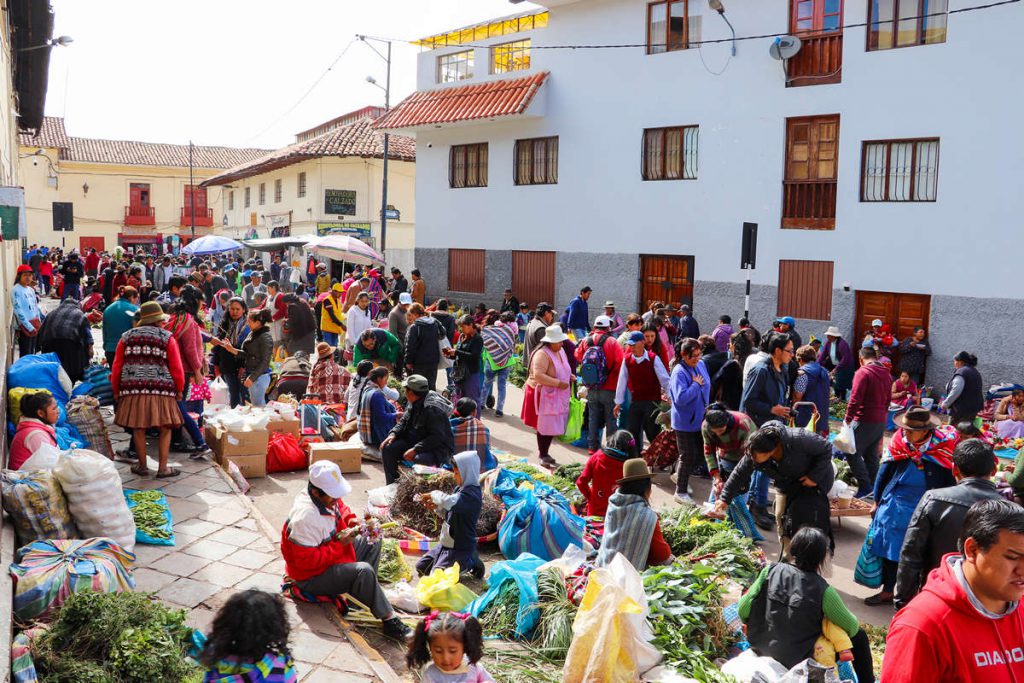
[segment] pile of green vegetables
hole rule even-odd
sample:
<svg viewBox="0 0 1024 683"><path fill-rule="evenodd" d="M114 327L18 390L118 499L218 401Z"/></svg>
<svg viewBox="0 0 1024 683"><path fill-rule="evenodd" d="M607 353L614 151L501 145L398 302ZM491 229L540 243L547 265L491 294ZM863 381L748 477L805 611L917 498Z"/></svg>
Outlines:
<svg viewBox="0 0 1024 683"><path fill-rule="evenodd" d="M727 576L741 583L751 582L764 564L764 555L749 538L744 537L729 521L713 520L704 516L699 508L691 506L681 506L660 512L660 523L663 535L675 556L701 562L714 569L721 575Z"/></svg>
<svg viewBox="0 0 1024 683"><path fill-rule="evenodd" d="M155 680L173 683L195 680L196 667L185 658L185 653L190 646L192 629L185 624L186 612L169 608L145 594L81 592L71 595L55 615L51 628L32 641L31 653L41 683L150 683Z"/></svg>
<svg viewBox="0 0 1024 683"><path fill-rule="evenodd" d="M403 579L408 580L413 577L413 570L406 561L402 553L397 540L390 538L383 538L380 559L377 574L380 583L394 583Z"/></svg>
<svg viewBox="0 0 1024 683"><path fill-rule="evenodd" d="M847 407L847 402L841 400L833 397L830 401L829 412L830 419L841 421L845 419Z"/></svg>
<svg viewBox="0 0 1024 683"><path fill-rule="evenodd" d="M127 496L134 504L131 510L137 529L154 539L170 539L171 535L167 528L166 508L162 502L163 494L159 491L138 491Z"/></svg>
<svg viewBox="0 0 1024 683"><path fill-rule="evenodd" d="M873 666L876 673L881 673L884 654L886 649L886 640L889 628L888 626L875 626L862 622L861 625L868 637L873 660Z"/></svg>
<svg viewBox="0 0 1024 683"><path fill-rule="evenodd" d="M654 634L653 644L664 656L666 665L702 683L728 683L732 677L724 676L712 660L725 656L733 638L722 616L722 586L717 580L719 569L700 563L677 563L667 566L650 568L642 574L650 612L649 622Z"/></svg>
<svg viewBox="0 0 1024 683"><path fill-rule="evenodd" d="M510 367L510 371L508 377L508 381L515 386L519 388L523 387L528 377L528 368L524 365L523 358L523 345L518 343L515 347L516 360Z"/></svg>
<svg viewBox="0 0 1024 683"><path fill-rule="evenodd" d="M513 581L506 581L501 586L497 595L480 615L479 620L483 631L486 635L498 637L507 640L515 640L515 633L518 620L519 598L520 593L517 584Z"/></svg>
<svg viewBox="0 0 1024 683"><path fill-rule="evenodd" d="M833 461L837 470L836 479L840 480L849 485L857 487L858 483L853 473L847 460L834 458Z"/></svg>

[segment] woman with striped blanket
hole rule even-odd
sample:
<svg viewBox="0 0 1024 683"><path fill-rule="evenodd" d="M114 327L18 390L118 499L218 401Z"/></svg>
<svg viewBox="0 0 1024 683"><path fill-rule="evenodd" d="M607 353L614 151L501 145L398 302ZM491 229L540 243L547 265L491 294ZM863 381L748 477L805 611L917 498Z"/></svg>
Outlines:
<svg viewBox="0 0 1024 683"><path fill-rule="evenodd" d="M484 405L489 405L495 381L497 381L497 399L494 405L495 417L502 417L506 394L507 381L511 367L515 360L513 353L518 331L515 321L515 314L510 312L499 314L492 309L487 314L485 325L481 331L484 350L484 378L483 399Z"/></svg>

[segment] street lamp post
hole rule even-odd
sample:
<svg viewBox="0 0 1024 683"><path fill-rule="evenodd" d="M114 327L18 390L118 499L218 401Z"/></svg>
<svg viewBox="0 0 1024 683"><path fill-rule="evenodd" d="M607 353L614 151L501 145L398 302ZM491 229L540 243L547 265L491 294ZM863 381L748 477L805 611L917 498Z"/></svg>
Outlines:
<svg viewBox="0 0 1024 683"><path fill-rule="evenodd" d="M189 181L190 215L191 239L195 240L195 192L193 172L193 144L190 139L189 148Z"/></svg>
<svg viewBox="0 0 1024 683"><path fill-rule="evenodd" d="M386 242L388 199L389 133L385 130L383 141L382 196L380 215L381 225L381 233L380 248L381 254L385 256ZM389 110L390 104L391 49L392 45L391 41L380 41L386 43L387 47L386 56L369 43L367 37L362 35L357 37L367 45L386 62L386 79L385 86L380 86L372 76L368 76L366 80L384 91L385 99L385 113Z"/></svg>

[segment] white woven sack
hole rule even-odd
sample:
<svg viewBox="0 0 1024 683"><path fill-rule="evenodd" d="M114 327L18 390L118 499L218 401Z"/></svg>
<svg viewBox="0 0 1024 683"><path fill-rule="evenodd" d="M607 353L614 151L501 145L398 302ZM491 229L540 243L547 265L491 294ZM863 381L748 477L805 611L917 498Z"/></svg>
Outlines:
<svg viewBox="0 0 1024 683"><path fill-rule="evenodd" d="M73 449L62 453L54 470L67 499L70 512L83 538L98 537L109 537L124 549L134 551L136 526L123 494L121 478L113 462L98 452L82 449Z"/></svg>

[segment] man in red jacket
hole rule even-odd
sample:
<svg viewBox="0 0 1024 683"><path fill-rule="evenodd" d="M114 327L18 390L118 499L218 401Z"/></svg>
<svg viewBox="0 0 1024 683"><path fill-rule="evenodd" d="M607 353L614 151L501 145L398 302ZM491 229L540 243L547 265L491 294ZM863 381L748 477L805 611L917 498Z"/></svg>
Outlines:
<svg viewBox="0 0 1024 683"><path fill-rule="evenodd" d="M888 369L878 359L874 348L867 347L860 350L859 357L861 366L855 373L845 420L854 430L856 453L847 455L851 470L858 482L857 498L871 493L878 472L881 446L887 418L888 407L891 396L892 377Z"/></svg>
<svg viewBox="0 0 1024 683"><path fill-rule="evenodd" d="M371 543L358 534L359 521L341 498L351 492L351 485L345 480L336 464L329 461L315 461L309 468L309 489L298 494L283 529L281 547L287 574L302 591L315 595L349 595L368 607L374 616L382 620L384 634L393 637L404 638L412 632L396 616L377 579L376 570L380 558L381 546L379 542Z"/></svg>
<svg viewBox="0 0 1024 683"><path fill-rule="evenodd" d="M894 617L888 634L881 683L963 683L971 681L990 683L1019 683L1024 680L1024 616L1018 606L1024 591L1024 508L1005 500L984 500L973 505L967 514L961 544L962 554L952 553L945 556L940 566L932 571L922 592Z"/></svg>

